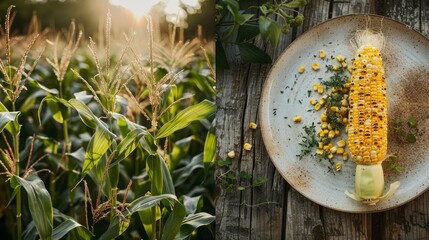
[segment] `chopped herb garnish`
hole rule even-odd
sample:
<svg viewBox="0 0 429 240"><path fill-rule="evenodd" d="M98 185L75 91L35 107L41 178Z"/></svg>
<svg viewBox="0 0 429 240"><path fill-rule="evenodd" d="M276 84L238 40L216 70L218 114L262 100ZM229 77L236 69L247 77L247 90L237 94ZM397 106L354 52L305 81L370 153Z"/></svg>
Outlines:
<svg viewBox="0 0 429 240"><path fill-rule="evenodd" d="M297 155L299 158L300 159L309 154L315 146L317 146L316 132L314 122L309 126L306 125L302 127L304 131L302 135L302 139L300 143L298 144L301 146L301 150L299 155Z"/></svg>

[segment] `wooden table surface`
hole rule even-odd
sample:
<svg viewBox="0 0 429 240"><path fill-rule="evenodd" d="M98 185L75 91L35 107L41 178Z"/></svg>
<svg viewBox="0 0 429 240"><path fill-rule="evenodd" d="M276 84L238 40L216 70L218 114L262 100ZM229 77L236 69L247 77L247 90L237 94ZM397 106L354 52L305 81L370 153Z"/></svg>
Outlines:
<svg viewBox="0 0 429 240"><path fill-rule="evenodd" d="M248 128L249 121L259 123L258 114L261 93L265 79L272 65L244 64L239 62L234 48L228 47L226 51L231 65L231 70L217 70L217 150L217 159L225 159L228 152L235 149L236 155L230 168L238 176L240 171L246 171L255 177L264 177L269 180L262 187L248 188L243 191L234 190L226 191L217 184L216 215L216 235L217 239L337 239L429 239L429 190L411 202L392 210L371 214L353 214L340 212L320 206L307 199L292 188L275 169L266 151L259 128L253 131ZM429 0L347 0L343 1L331 0L308 0L308 4L304 10L305 20L302 26L287 35L282 35L278 49L273 49L257 40L257 44L268 52L275 61L285 48L298 36L312 27L333 17L354 13L368 13L382 15L398 20L429 37ZM251 143L253 147L251 151L245 153L242 149L243 143ZM225 168L217 167L216 173L217 179L225 172ZM258 1L239 1L249 3L258 4Z"/></svg>

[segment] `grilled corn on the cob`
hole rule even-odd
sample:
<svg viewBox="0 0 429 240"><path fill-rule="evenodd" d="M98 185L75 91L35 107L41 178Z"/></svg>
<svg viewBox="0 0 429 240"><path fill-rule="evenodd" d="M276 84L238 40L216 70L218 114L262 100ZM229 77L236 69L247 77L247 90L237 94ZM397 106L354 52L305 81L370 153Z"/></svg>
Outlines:
<svg viewBox="0 0 429 240"><path fill-rule="evenodd" d="M384 38L382 34L373 32L369 30L364 30L357 32L353 42L356 49L355 61L353 62L349 100L350 105L348 123L348 144L352 159L357 165L355 179L355 193L345 192L349 197L362 202L373 205L382 200L392 196L399 186L399 181L392 184L389 191L384 195L384 180L383 169L381 165L382 161L386 159L387 145L387 104L386 87L384 69L380 51L383 45Z"/></svg>

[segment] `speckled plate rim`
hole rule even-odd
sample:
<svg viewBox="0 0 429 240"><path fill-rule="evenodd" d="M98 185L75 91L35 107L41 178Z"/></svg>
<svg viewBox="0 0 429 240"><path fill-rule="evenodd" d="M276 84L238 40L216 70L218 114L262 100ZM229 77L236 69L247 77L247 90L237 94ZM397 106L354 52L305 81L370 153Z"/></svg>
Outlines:
<svg viewBox="0 0 429 240"><path fill-rule="evenodd" d="M260 109L259 113L260 125L263 141L271 161L282 177L297 191L305 197L317 204L330 209L343 212L352 213L374 213L386 211L399 207L417 198L429 189L429 184L427 186L410 198L391 206L381 209L371 209L371 208L359 210L349 210L337 208L328 205L318 199L313 199L304 191L298 187L286 177L284 172L279 170L280 167L276 161L273 161L274 152L270 146L275 143L269 138L268 116L266 117L269 112L268 106L269 95L274 79L271 77L275 68L282 58L283 59L290 49L299 43L300 39L315 32L319 28L324 27L342 19L365 16L369 16L371 18L377 18L383 21L389 21L402 27L404 27L413 33L419 35L424 39L429 42L429 38L405 24L397 20L374 14L348 14L332 18L314 26L302 34L286 47L271 67L267 75L263 88L260 100L259 109ZM345 198L345 195L340 196Z"/></svg>

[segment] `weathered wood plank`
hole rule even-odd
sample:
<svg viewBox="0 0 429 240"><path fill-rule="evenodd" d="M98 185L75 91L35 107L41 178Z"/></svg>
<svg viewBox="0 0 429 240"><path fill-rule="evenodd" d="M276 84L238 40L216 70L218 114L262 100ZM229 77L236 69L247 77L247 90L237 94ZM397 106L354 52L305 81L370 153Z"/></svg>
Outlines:
<svg viewBox="0 0 429 240"><path fill-rule="evenodd" d="M294 239L298 240L305 239L325 239L325 229L321 220L319 212L319 205L315 204L304 197L295 190L291 189L288 194L287 208L286 227L286 239Z"/></svg>
<svg viewBox="0 0 429 240"><path fill-rule="evenodd" d="M333 8L332 17L334 17L355 13L375 13L375 5L374 1L366 0L357 0L339 1L337 0L333 2L333 5L332 10Z"/></svg>
<svg viewBox="0 0 429 240"><path fill-rule="evenodd" d="M420 32L420 0L386 0L386 16L397 20L410 26Z"/></svg>
<svg viewBox="0 0 429 240"><path fill-rule="evenodd" d="M420 10L421 8L420 23L420 31L427 37L429 37L429 1L422 0L421 3Z"/></svg>

